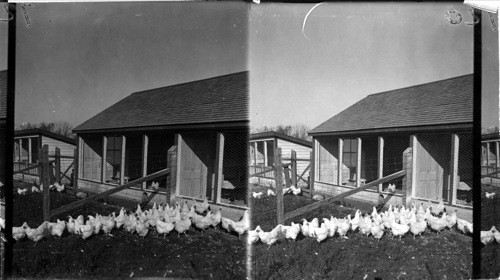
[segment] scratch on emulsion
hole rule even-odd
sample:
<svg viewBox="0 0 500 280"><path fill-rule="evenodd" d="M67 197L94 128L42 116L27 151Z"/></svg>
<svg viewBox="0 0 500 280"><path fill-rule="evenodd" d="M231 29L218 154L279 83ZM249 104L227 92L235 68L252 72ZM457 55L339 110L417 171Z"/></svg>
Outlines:
<svg viewBox="0 0 500 280"><path fill-rule="evenodd" d="M308 18L312 11L317 7L323 3L324 2L321 2L312 7L306 15L303 21L302 28L302 33L303 35L306 39L310 40L305 33L305 26Z"/></svg>

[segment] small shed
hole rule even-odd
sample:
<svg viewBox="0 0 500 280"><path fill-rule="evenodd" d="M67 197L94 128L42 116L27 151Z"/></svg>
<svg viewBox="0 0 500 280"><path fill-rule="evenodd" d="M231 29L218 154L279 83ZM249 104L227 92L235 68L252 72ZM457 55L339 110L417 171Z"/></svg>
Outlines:
<svg viewBox="0 0 500 280"><path fill-rule="evenodd" d="M48 144L49 152L49 157L54 157L56 148L60 148L61 164L60 168L62 172L66 171L68 168L72 168L74 154L76 147L76 140L71 138L60 135L46 130L36 128L34 129L18 130L14 132L14 145L13 149L14 155L14 171L25 169L37 163L39 155L43 146ZM25 172L14 175L14 178L31 182L38 181L38 169L32 169ZM63 183L69 183L70 181L65 177L62 178ZM69 174L68 177L72 178Z"/></svg>
<svg viewBox="0 0 500 280"><path fill-rule="evenodd" d="M250 134L249 148L250 158L249 157L250 167L250 173L253 174L263 171L268 167L272 167L274 164L274 151L278 148L282 148L282 163L290 163L292 149L294 151L295 151L297 159L297 174L301 175L305 170L306 172L303 177L307 180L309 176L308 171L310 155L312 150L312 143L309 141L295 137L272 131L267 132ZM259 176L250 178L250 182L265 186L270 186L275 184L274 177L274 171L270 171ZM304 181L299 181L298 185L305 185Z"/></svg>
<svg viewBox="0 0 500 280"><path fill-rule="evenodd" d="M492 185L499 186L500 184L500 133L496 132L495 133L483 134L481 137L481 182Z"/></svg>
<svg viewBox="0 0 500 280"><path fill-rule="evenodd" d="M380 185L376 188L356 193L353 198L376 203L380 193L385 196L386 202L398 205L410 200L438 202L443 199L448 206L464 210L471 219L472 197L472 138L473 116L473 74L438 81L370 95L351 106L308 132L313 137L314 159L314 190L335 195L361 186L367 183L402 170L404 153L411 157L411 188L404 189L402 177ZM389 191L388 184L396 185L395 192Z"/></svg>
<svg viewBox="0 0 500 280"><path fill-rule="evenodd" d="M140 201L144 192L149 194L150 201L161 202L168 202L172 199L202 200L207 198L210 203L234 209L247 209L247 156L246 149L248 141L248 71L231 74L133 93L80 125L73 130L78 135L78 188L97 193L119 186L167 168L169 151L176 154L175 170L175 185L170 185L169 174L116 193L117 196ZM148 187L155 181L159 183L159 188L155 190Z"/></svg>

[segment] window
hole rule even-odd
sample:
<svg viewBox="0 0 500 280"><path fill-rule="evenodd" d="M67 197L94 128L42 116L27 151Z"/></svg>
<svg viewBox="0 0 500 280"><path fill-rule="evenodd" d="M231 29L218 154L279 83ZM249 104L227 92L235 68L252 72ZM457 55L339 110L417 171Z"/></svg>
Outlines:
<svg viewBox="0 0 500 280"><path fill-rule="evenodd" d="M38 150L39 148L38 137L32 137L31 140L31 162L33 163L37 163L38 161Z"/></svg>
<svg viewBox="0 0 500 280"><path fill-rule="evenodd" d="M265 142L267 146L267 166L274 166L274 140L269 140L271 141L265 141Z"/></svg>
<svg viewBox="0 0 500 280"><path fill-rule="evenodd" d="M21 159L20 161L24 163L28 163L29 161L29 138L22 138L21 141Z"/></svg>
<svg viewBox="0 0 500 280"><path fill-rule="evenodd" d="M83 143L82 148L82 165L81 169L82 178L97 181L101 181L102 161L102 136L96 135L90 136L82 136Z"/></svg>
<svg viewBox="0 0 500 280"><path fill-rule="evenodd" d="M356 177L357 159L357 151L358 143L357 139L343 139L343 166L345 169L343 172L343 180L355 181Z"/></svg>
<svg viewBox="0 0 500 280"><path fill-rule="evenodd" d="M120 180L121 162L122 138L123 137L117 136L107 137L106 156L106 175L105 182L119 184Z"/></svg>

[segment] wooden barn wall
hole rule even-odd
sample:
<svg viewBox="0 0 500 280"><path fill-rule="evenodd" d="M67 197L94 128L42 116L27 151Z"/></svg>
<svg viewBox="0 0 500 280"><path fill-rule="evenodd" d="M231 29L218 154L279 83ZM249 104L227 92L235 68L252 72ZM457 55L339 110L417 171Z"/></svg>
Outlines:
<svg viewBox="0 0 500 280"><path fill-rule="evenodd" d="M278 138L276 139L278 147L282 149L282 158L291 158L291 152L293 149L296 153L298 159L310 159L310 155L312 148ZM302 174L302 173L309 164L309 161L297 161L297 171L298 175ZM307 179L309 173L307 171L303 178ZM289 160L283 160L284 163L289 163Z"/></svg>
<svg viewBox="0 0 500 280"><path fill-rule="evenodd" d="M80 168L81 170L81 175L82 179L87 179L97 181L101 181L102 159L103 152L102 145L102 136L98 135L91 136L81 136L82 140L82 152L80 156L82 159Z"/></svg>
<svg viewBox="0 0 500 280"><path fill-rule="evenodd" d="M42 135L40 139L41 139L41 145L43 148L43 145L48 145L49 149L49 155L54 155L55 153L55 149L57 146L60 150L60 154L66 156L74 156L74 151L76 147L76 145L71 144L55 139L48 137ZM63 172L70 166L73 161L73 159L61 159L61 172ZM67 172L69 173L68 175L72 172Z"/></svg>

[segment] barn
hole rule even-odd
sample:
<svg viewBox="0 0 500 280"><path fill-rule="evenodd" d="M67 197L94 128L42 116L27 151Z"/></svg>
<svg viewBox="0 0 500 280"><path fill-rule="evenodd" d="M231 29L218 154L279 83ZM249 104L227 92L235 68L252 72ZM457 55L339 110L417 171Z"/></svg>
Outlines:
<svg viewBox="0 0 500 280"><path fill-rule="evenodd" d="M25 169L38 163L41 150L44 145L48 145L49 150L49 158L54 158L56 148L60 148L60 155L62 156L60 170L64 173L67 169L67 177L61 177L62 183L71 183L71 176L73 165L73 159L76 147L76 140L54 133L41 129L36 128L34 129L18 130L14 132L14 145L13 149L14 167L14 171ZM37 168L13 175L15 179L24 180L30 182L34 181L38 182L39 178Z"/></svg>
<svg viewBox="0 0 500 280"><path fill-rule="evenodd" d="M250 135L249 146L250 156L249 160L250 164L250 174L253 174L261 172L265 169L274 165L274 151L278 148L282 148L282 163L290 163L292 150L296 152L297 164L297 175L303 175L304 180L298 180L298 186L305 186L309 176L309 161L312 150L312 143L306 140L294 137L273 131L268 132L255 133ZM274 178L275 176L274 171L270 171L259 176L250 178L250 182L256 184L263 186L270 186L275 184Z"/></svg>
<svg viewBox="0 0 500 280"><path fill-rule="evenodd" d="M333 195L348 191L407 168L409 184L404 184L404 178L400 177L352 195L352 198L376 203L381 193L387 203L396 205L405 203L411 200L435 203L441 200L448 206L462 212L464 217L472 218L472 138L473 116L473 74L466 75L390 91L369 95L313 129L309 133L313 138L314 162L313 187L315 191ZM395 191L388 190L388 184L395 184ZM405 163L404 157L410 159Z"/></svg>
<svg viewBox="0 0 500 280"><path fill-rule="evenodd" d="M136 185L114 194L123 198L141 201L143 192L147 192L150 202L169 202L173 199L182 200L203 200L207 198L211 204L217 204L228 211L247 209L247 180L248 106L248 71L231 74L133 93L78 126L73 130L78 136L78 189L84 191L98 193L120 186L167 168L175 168L175 174L170 174ZM175 162L168 163L169 155L175 155ZM158 189L150 187L153 182L159 182ZM177 178L172 185L170 178Z"/></svg>

